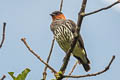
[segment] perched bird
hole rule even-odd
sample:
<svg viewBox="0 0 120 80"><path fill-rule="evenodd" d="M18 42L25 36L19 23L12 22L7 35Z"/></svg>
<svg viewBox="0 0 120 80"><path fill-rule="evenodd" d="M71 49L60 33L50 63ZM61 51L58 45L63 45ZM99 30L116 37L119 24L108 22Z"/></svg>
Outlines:
<svg viewBox="0 0 120 80"><path fill-rule="evenodd" d="M66 19L66 18L62 12L58 11L55 11L50 14L52 17L52 22L50 26L51 30L53 33L55 38L59 45L64 51L66 54L67 52L70 47L72 41L74 37L74 35L73 35L77 26L72 20ZM89 67L90 62L87 57L86 51L85 50L83 41L81 36L79 33L79 37L74 49L72 53L75 58L77 58L77 59L83 66L86 72L90 70L90 65Z"/></svg>

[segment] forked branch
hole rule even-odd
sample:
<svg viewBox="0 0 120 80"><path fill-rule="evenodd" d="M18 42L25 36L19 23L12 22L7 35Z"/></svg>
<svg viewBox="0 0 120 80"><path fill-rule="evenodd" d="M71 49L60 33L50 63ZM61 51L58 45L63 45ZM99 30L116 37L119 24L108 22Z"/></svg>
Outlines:
<svg viewBox="0 0 120 80"><path fill-rule="evenodd" d="M62 75L58 75L61 76L56 80L62 80L63 78L64 73L67 67L70 57L70 56L73 51L79 36L78 37L80 30L83 19L83 15L81 14L85 12L85 11L87 0L83 0L81 9L80 10L78 17L78 22L77 23L78 27L75 32L74 34L74 38L71 44L71 46L68 51L64 59L64 61L59 71L60 72L62 72Z"/></svg>
<svg viewBox="0 0 120 80"><path fill-rule="evenodd" d="M87 0L83 0L81 9L78 16L78 24L77 22L78 28L76 30L74 38L71 44L71 46L67 53L65 57L64 62L60 70L61 71L64 73L66 68L67 67L70 56L70 55L72 52L76 44L76 42L78 38L78 36L80 29L83 18L84 17L80 14L83 13L84 13L86 6Z"/></svg>
<svg viewBox="0 0 120 80"><path fill-rule="evenodd" d="M94 14L99 12L105 10L109 9L119 3L120 3L120 0L117 1L108 6L94 11L89 13L84 14L84 16L86 16Z"/></svg>
<svg viewBox="0 0 120 80"><path fill-rule="evenodd" d="M113 56L111 60L107 66L106 66L104 70L91 74L84 75L74 76L65 75L62 77L67 78L81 78L85 77L96 76L101 74L107 71L107 69L108 71L112 63L115 58L115 56Z"/></svg>

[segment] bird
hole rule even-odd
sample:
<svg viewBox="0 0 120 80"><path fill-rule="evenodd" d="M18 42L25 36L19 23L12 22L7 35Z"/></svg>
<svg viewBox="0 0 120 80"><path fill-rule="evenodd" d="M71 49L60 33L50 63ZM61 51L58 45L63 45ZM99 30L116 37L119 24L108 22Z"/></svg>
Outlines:
<svg viewBox="0 0 120 80"><path fill-rule="evenodd" d="M72 41L74 37L75 29L77 28L77 24L73 21L69 19L66 19L66 18L62 12L60 11L55 11L50 14L50 15L52 18L52 23L50 24L50 28L53 33L54 36L61 49L62 49L66 54L71 45ZM80 64L82 64L83 67L86 72L88 72L90 69L90 64L89 66L90 62L89 59L87 57L86 51L84 45L81 35L79 33L79 36L74 49L72 53L73 56L77 59Z"/></svg>

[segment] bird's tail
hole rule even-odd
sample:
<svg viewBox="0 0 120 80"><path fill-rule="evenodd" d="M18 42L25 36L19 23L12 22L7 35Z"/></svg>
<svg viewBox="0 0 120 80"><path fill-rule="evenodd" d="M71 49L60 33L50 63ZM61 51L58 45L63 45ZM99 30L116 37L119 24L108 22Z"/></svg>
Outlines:
<svg viewBox="0 0 120 80"><path fill-rule="evenodd" d="M90 69L90 65L88 64L83 64L85 63L82 64L86 72L88 72Z"/></svg>
<svg viewBox="0 0 120 80"><path fill-rule="evenodd" d="M85 71L88 72L90 69L90 64L89 66L90 62L88 59L89 58L85 58L87 59L87 63L86 63L83 61L81 61L83 60L76 56L73 56L78 59L79 63L81 63Z"/></svg>

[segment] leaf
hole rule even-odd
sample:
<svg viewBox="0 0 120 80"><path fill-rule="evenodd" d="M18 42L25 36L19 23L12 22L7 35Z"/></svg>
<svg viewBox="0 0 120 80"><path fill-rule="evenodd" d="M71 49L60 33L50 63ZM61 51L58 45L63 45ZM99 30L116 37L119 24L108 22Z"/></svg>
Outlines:
<svg viewBox="0 0 120 80"><path fill-rule="evenodd" d="M30 70L31 69L27 68L23 71L22 72L22 73L17 76L18 77L13 76L14 72L8 72L9 74L13 79L14 80L25 80L25 79L27 75L30 71Z"/></svg>
<svg viewBox="0 0 120 80"><path fill-rule="evenodd" d="M14 80L15 80L15 76L13 76L14 72L8 72L8 73L13 79Z"/></svg>

